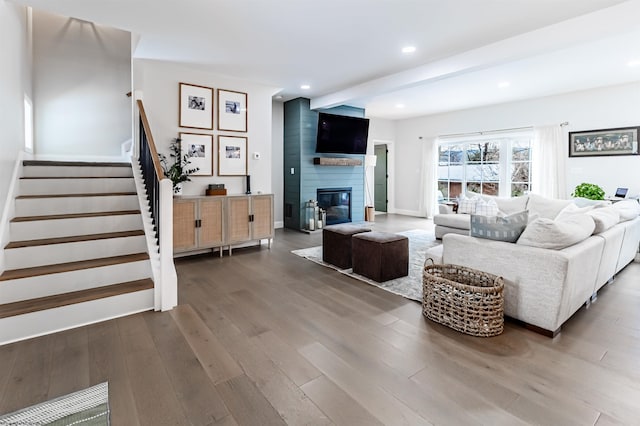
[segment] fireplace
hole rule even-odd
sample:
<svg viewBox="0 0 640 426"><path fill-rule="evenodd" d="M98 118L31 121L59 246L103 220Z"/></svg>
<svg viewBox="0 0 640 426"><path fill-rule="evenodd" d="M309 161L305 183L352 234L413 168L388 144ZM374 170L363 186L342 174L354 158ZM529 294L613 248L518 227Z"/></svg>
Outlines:
<svg viewBox="0 0 640 426"><path fill-rule="evenodd" d="M319 207L326 211L326 224L328 225L351 222L351 197L352 187L346 188L321 188L317 189L317 199Z"/></svg>

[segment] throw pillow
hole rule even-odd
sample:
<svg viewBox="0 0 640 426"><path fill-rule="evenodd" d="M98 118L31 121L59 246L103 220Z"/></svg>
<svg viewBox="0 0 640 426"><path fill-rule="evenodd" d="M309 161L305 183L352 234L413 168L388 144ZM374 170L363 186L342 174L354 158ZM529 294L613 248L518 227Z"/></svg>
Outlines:
<svg viewBox="0 0 640 426"><path fill-rule="evenodd" d="M476 205L479 199L479 198L475 197L473 198L463 198L459 199L458 204L458 213L474 214L475 212Z"/></svg>
<svg viewBox="0 0 640 426"><path fill-rule="evenodd" d="M571 202L563 209L559 212L555 219L560 220L569 216L573 214L583 214L589 211L594 209L596 207L593 205L588 205L584 207L579 207Z"/></svg>
<svg viewBox="0 0 640 426"><path fill-rule="evenodd" d="M555 249L559 250L575 244L589 237L593 232L595 228L595 224L593 218L586 214L576 214L567 217L561 220L556 220L545 218L540 218L528 224L518 240L516 244L549 249Z"/></svg>
<svg viewBox="0 0 640 426"><path fill-rule="evenodd" d="M498 215L499 210L496 202L491 199L487 200L483 199L479 199L476 204L474 213L478 215L487 216L494 216Z"/></svg>
<svg viewBox="0 0 640 426"><path fill-rule="evenodd" d="M525 210L527 204L528 196L524 196L510 197L496 197L495 200L497 204L500 211L508 215L520 212Z"/></svg>
<svg viewBox="0 0 640 426"><path fill-rule="evenodd" d="M620 220L620 213L611 206L607 207L597 208L587 212L594 220L595 226L594 234L598 234L607 230L616 225Z"/></svg>
<svg viewBox="0 0 640 426"><path fill-rule="evenodd" d="M515 243L527 225L528 211L523 211L511 215L502 217L498 216L493 216L471 215L470 224L470 235L475 237Z"/></svg>
<svg viewBox="0 0 640 426"><path fill-rule="evenodd" d="M536 194L530 194L527 208L531 215L537 214L541 218L555 219L559 212L569 204L573 202L570 200L564 200L547 198Z"/></svg>
<svg viewBox="0 0 640 426"><path fill-rule="evenodd" d="M614 203L612 206L620 215L620 222L631 220L637 217L640 213L640 205L637 200L633 199L629 199Z"/></svg>

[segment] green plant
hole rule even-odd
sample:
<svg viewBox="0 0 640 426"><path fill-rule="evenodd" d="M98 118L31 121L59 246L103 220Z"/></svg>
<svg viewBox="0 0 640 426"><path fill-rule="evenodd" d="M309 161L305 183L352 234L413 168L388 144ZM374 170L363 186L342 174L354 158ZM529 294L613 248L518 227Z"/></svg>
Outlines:
<svg viewBox="0 0 640 426"><path fill-rule="evenodd" d="M186 181L190 181L189 175L193 174L199 170L198 166L190 168L190 164L189 160L193 155L182 153L181 148L181 138L174 138L169 146L170 150L169 158L163 154L159 154L160 161L165 177L169 178L172 182L174 191L175 193L179 184Z"/></svg>
<svg viewBox="0 0 640 426"><path fill-rule="evenodd" d="M585 198L593 200L604 200L605 191L599 186L595 184L586 183L578 184L571 195L574 197L578 197Z"/></svg>

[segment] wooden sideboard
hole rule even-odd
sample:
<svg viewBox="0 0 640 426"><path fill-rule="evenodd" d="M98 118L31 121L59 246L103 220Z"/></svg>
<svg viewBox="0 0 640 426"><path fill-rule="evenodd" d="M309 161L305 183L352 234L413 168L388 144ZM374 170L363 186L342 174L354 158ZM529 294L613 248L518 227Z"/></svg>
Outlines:
<svg viewBox="0 0 640 426"><path fill-rule="evenodd" d="M267 240L269 249L274 235L273 194L257 194L255 195L205 196L187 196L174 198L173 227L173 238L174 254L201 251L205 249L218 249L221 257L226 246L232 255L232 247L256 240L260 245L263 239Z"/></svg>

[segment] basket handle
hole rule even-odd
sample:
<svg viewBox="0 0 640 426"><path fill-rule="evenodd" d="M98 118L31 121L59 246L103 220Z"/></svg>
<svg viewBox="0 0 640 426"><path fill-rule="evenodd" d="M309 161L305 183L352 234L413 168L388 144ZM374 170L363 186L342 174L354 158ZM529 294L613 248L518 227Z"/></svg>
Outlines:
<svg viewBox="0 0 640 426"><path fill-rule="evenodd" d="M429 258L426 258L424 263L424 267L431 266L435 266L435 262L434 262L433 258L427 257ZM431 261L431 265L426 264L428 263L426 262Z"/></svg>

